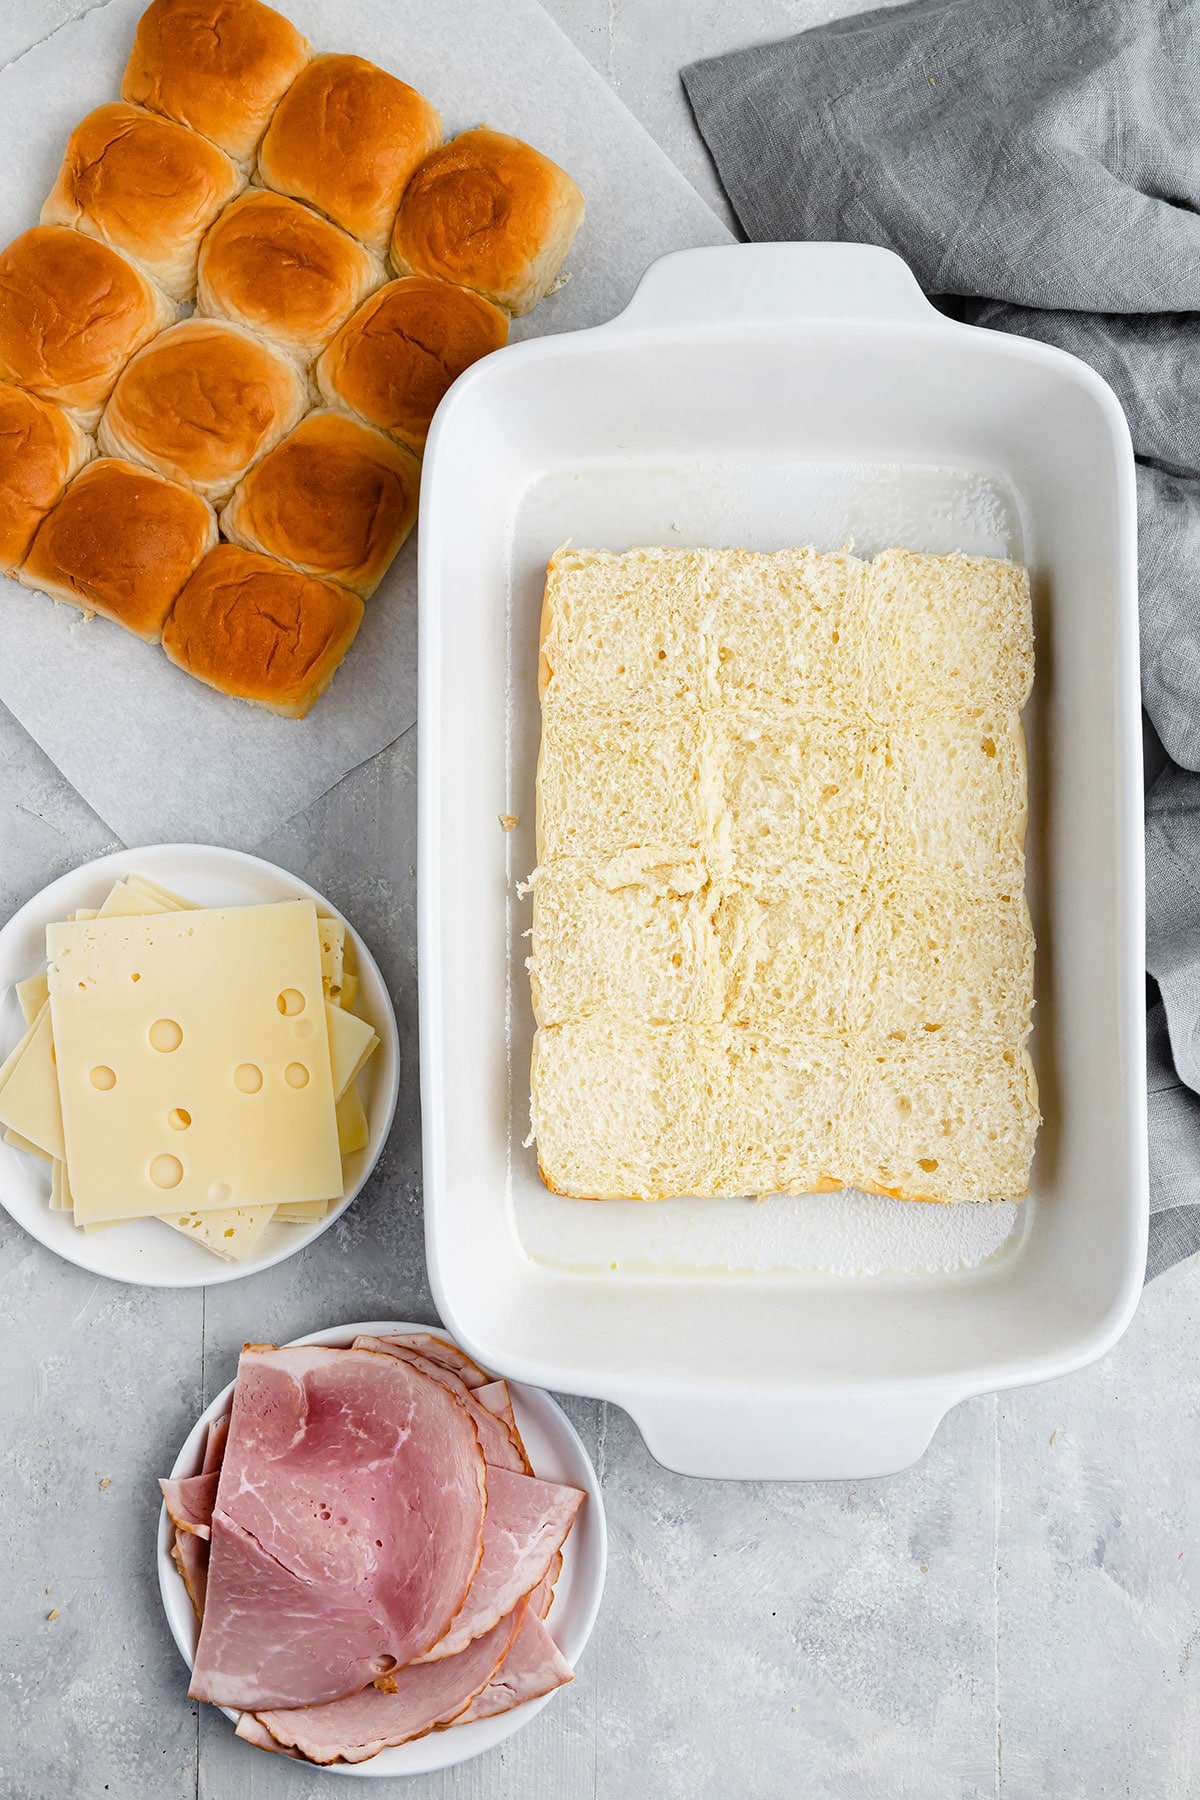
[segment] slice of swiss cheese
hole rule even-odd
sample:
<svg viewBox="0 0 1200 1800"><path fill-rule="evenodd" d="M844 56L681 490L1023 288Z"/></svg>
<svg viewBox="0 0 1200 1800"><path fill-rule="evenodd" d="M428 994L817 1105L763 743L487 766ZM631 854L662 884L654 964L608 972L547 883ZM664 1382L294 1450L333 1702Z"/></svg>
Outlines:
<svg viewBox="0 0 1200 1800"><path fill-rule="evenodd" d="M197 1212L339 1197L342 1181L315 908L306 900L226 909L170 911L151 917L115 917L48 927L50 1007L76 1222L83 1224L121 1218Z"/></svg>
<svg viewBox="0 0 1200 1800"><path fill-rule="evenodd" d="M340 1100L378 1046L378 1036L367 1022L328 1001L326 1006L333 1084L335 1099Z"/></svg>
<svg viewBox="0 0 1200 1800"><path fill-rule="evenodd" d="M352 1082L345 1090L337 1102L336 1114L338 1126L339 1146L343 1158L365 1148L369 1140L369 1123L357 1084Z"/></svg>
<svg viewBox="0 0 1200 1800"><path fill-rule="evenodd" d="M126 885L162 903L165 910L197 910L197 903L186 899L163 887L144 876L136 873L132 873L125 878Z"/></svg>
<svg viewBox="0 0 1200 1800"><path fill-rule="evenodd" d="M317 1222L325 1217L332 1202L313 1202L291 1203L276 1209L276 1218L282 1223L306 1223Z"/></svg>
<svg viewBox="0 0 1200 1800"><path fill-rule="evenodd" d="M6 1127L3 1132L3 1140L8 1146L33 1155L52 1164L54 1160L50 1154L35 1143L25 1138L10 1128Z"/></svg>
<svg viewBox="0 0 1200 1800"><path fill-rule="evenodd" d="M145 916L180 909L153 895L140 891L127 882L118 882L111 891L97 911L96 916L100 918L115 916Z"/></svg>
<svg viewBox="0 0 1200 1800"><path fill-rule="evenodd" d="M178 1215L158 1215L164 1223L226 1260L245 1261L256 1251L277 1209L270 1205Z"/></svg>
<svg viewBox="0 0 1200 1800"><path fill-rule="evenodd" d="M15 984L14 991L26 1025L32 1024L48 998L48 985L45 972L43 971Z"/></svg>
<svg viewBox="0 0 1200 1800"><path fill-rule="evenodd" d="M63 1125L55 1069L50 1007L48 1002L0 1071L0 1123L40 1149L48 1157L61 1159L64 1155Z"/></svg>

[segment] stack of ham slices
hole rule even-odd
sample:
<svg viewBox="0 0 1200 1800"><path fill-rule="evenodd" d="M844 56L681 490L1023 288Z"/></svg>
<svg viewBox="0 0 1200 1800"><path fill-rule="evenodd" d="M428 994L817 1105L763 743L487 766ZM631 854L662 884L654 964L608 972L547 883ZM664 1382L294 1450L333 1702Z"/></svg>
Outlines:
<svg viewBox="0 0 1200 1800"><path fill-rule="evenodd" d="M350 1347L247 1345L241 1356L230 1415L211 1424L200 1473L160 1483L174 1531L173 1556L201 1624L190 1694L239 1713L238 1735L265 1749L318 1763L359 1762L434 1730L491 1716L550 1692L572 1677L545 1624L568 1535L584 1494L534 1477L506 1389L444 1338L416 1333L356 1339Z"/></svg>

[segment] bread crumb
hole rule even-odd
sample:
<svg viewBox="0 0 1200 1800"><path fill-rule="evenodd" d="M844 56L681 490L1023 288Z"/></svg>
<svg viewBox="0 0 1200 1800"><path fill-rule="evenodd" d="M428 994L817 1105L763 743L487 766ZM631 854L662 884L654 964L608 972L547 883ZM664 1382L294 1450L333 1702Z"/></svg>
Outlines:
<svg viewBox="0 0 1200 1800"><path fill-rule="evenodd" d="M98 1484L99 1491L104 1492L111 1486L111 1478L106 1476L99 1479Z"/></svg>
<svg viewBox="0 0 1200 1800"><path fill-rule="evenodd" d="M499 816L499 821L503 830L509 832L515 829L519 822L519 815L513 814L504 814Z"/></svg>
<svg viewBox="0 0 1200 1800"><path fill-rule="evenodd" d="M51 1610L46 1616L48 1622L52 1622L58 1619L59 1615L59 1610L56 1608Z"/></svg>

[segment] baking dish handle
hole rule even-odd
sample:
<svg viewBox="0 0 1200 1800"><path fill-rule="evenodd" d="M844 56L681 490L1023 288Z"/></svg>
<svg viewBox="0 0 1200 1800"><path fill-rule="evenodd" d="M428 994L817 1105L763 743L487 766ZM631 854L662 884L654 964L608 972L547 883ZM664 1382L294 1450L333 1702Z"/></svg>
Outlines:
<svg viewBox="0 0 1200 1800"><path fill-rule="evenodd" d="M825 321L918 322L954 327L928 303L907 264L892 251L876 246L851 243L789 243L724 244L669 253L649 266L626 309L601 331L627 332L655 326L728 323L759 324Z"/></svg>
<svg viewBox="0 0 1200 1800"><path fill-rule="evenodd" d="M786 1391L774 1394L630 1396L619 1401L633 1417L653 1457L668 1469L689 1476L743 1480L848 1480L890 1475L906 1468L922 1457L944 1415L963 1395L941 1390L897 1395L850 1393L798 1394Z"/></svg>

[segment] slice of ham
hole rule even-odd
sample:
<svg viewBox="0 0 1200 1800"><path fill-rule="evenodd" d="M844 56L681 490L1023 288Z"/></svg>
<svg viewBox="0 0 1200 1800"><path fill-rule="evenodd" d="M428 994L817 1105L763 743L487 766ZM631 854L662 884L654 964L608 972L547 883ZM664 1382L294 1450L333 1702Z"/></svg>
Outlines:
<svg viewBox="0 0 1200 1800"><path fill-rule="evenodd" d="M160 1479L159 1483L168 1514L178 1531L193 1534L207 1541L210 1535L210 1527L220 1473L214 1471L180 1479Z"/></svg>
<svg viewBox="0 0 1200 1800"><path fill-rule="evenodd" d="M573 1672L548 1630L531 1606L526 1610L519 1630L507 1655L485 1688L456 1720L455 1724L465 1724L496 1715L549 1693L571 1681Z"/></svg>
<svg viewBox="0 0 1200 1800"><path fill-rule="evenodd" d="M553 1604L555 1587L562 1571L563 1563L563 1556L560 1550L552 1560L549 1570L543 1580L530 1596L530 1607L542 1621L547 1618Z"/></svg>
<svg viewBox="0 0 1200 1800"><path fill-rule="evenodd" d="M261 1749L297 1760L303 1760L299 1751L283 1744L273 1737L255 1714L242 1711L239 1715L235 1731L235 1735Z"/></svg>
<svg viewBox="0 0 1200 1800"><path fill-rule="evenodd" d="M490 1469L482 1558L462 1608L444 1636L418 1660L428 1663L458 1655L474 1640L490 1630L541 1583L567 1535L584 1496L580 1490L500 1469Z"/></svg>
<svg viewBox="0 0 1200 1800"><path fill-rule="evenodd" d="M185 1532L175 1528L171 1552L198 1620L203 1620L209 1553L208 1542L192 1532Z"/></svg>
<svg viewBox="0 0 1200 1800"><path fill-rule="evenodd" d="M242 1353L214 1510L206 1605L190 1690L193 1697L245 1711L313 1706L354 1694L387 1669L406 1664L442 1639L464 1603L483 1550L487 1470L472 1418L451 1392L406 1360L365 1350L309 1345L284 1349L249 1345Z"/></svg>
<svg viewBox="0 0 1200 1800"><path fill-rule="evenodd" d="M457 1375L469 1389L476 1389L491 1382L493 1378L455 1344L437 1334L420 1332L416 1333L386 1334L384 1341L409 1348Z"/></svg>
<svg viewBox="0 0 1200 1800"><path fill-rule="evenodd" d="M385 1678L385 1686L371 1686L349 1697L324 1706L259 1712L260 1722L280 1744L297 1750L307 1759L318 1764L363 1762L386 1748L403 1744L438 1727L451 1724L489 1684L517 1636L525 1609L522 1605L460 1655L434 1663L408 1666Z"/></svg>
<svg viewBox="0 0 1200 1800"><path fill-rule="evenodd" d="M503 1421L520 1458L525 1472L532 1475L533 1470L521 1436L512 1405L507 1382L498 1380L472 1390L476 1401Z"/></svg>
<svg viewBox="0 0 1200 1800"><path fill-rule="evenodd" d="M524 1461L504 1421L479 1403L473 1391L465 1385L458 1374L407 1346L389 1339L361 1337L355 1340L354 1347L390 1356L420 1370L430 1379L440 1384L468 1411L475 1426L487 1465L524 1473Z"/></svg>
<svg viewBox="0 0 1200 1800"><path fill-rule="evenodd" d="M227 1414L218 1419L210 1421L207 1432L205 1447L200 1473L207 1474L220 1469L229 1427L229 1415Z"/></svg>

